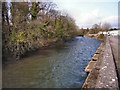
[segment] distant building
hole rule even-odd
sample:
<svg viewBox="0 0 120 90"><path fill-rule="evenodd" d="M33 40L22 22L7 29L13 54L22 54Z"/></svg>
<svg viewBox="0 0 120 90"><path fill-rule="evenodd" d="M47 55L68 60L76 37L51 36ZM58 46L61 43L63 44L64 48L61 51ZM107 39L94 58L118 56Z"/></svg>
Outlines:
<svg viewBox="0 0 120 90"><path fill-rule="evenodd" d="M103 32L101 31L97 33L100 34L105 34L106 36L107 32Z"/></svg>
<svg viewBox="0 0 120 90"><path fill-rule="evenodd" d="M115 30L113 31L108 31L109 34L113 36L117 36L120 35L120 30Z"/></svg>
<svg viewBox="0 0 120 90"><path fill-rule="evenodd" d="M120 30L113 30L115 31L111 31L105 32L107 31L101 32L103 31L98 32L98 34L102 34L106 35L107 33L107 35L116 36L120 35Z"/></svg>

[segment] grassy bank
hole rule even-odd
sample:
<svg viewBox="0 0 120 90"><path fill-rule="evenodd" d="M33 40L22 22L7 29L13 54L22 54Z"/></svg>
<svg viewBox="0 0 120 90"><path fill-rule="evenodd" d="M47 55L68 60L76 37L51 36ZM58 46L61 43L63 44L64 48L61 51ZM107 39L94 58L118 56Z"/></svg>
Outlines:
<svg viewBox="0 0 120 90"><path fill-rule="evenodd" d="M99 34L95 36L95 35L86 34L85 36L84 34L84 37L88 37L97 39L103 41L104 41L105 36L103 35L105 34Z"/></svg>

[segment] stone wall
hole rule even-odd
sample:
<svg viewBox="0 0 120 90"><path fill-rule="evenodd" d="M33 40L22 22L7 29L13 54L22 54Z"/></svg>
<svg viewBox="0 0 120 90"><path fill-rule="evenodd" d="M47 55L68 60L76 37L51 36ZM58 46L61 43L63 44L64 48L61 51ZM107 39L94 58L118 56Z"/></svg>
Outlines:
<svg viewBox="0 0 120 90"><path fill-rule="evenodd" d="M97 60L95 65L91 71L88 75L88 76L83 86L83 88L108 88L113 89L111 88L118 89L118 80L116 72L115 65L112 53L111 47L109 41L109 37L107 37L104 44L102 48L101 48L102 50L98 58L98 60Z"/></svg>

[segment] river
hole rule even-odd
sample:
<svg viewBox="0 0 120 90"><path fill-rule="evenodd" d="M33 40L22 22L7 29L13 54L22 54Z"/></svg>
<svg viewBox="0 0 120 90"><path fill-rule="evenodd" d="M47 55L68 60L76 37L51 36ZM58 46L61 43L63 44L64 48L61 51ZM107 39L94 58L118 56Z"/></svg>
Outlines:
<svg viewBox="0 0 120 90"><path fill-rule="evenodd" d="M3 67L3 88L81 88L84 83L87 76L87 74L84 70L88 64L92 59L92 58L100 44L101 44L101 41L92 38L86 37L75 37L74 39L65 43L65 46L58 48L52 48L40 50L37 51L32 55L26 57L21 60L11 64L5 67Z"/></svg>

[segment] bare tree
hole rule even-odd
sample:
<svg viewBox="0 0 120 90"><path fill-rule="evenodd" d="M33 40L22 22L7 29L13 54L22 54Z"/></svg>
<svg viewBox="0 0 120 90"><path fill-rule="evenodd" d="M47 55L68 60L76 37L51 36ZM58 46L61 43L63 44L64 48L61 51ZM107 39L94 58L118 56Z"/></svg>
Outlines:
<svg viewBox="0 0 120 90"><path fill-rule="evenodd" d="M111 26L110 23L105 22L105 23L102 24L102 30L104 31L108 31L109 30Z"/></svg>
<svg viewBox="0 0 120 90"><path fill-rule="evenodd" d="M98 33L101 29L101 23L97 24L95 24L93 25L91 30L89 30L93 32L91 33Z"/></svg>

